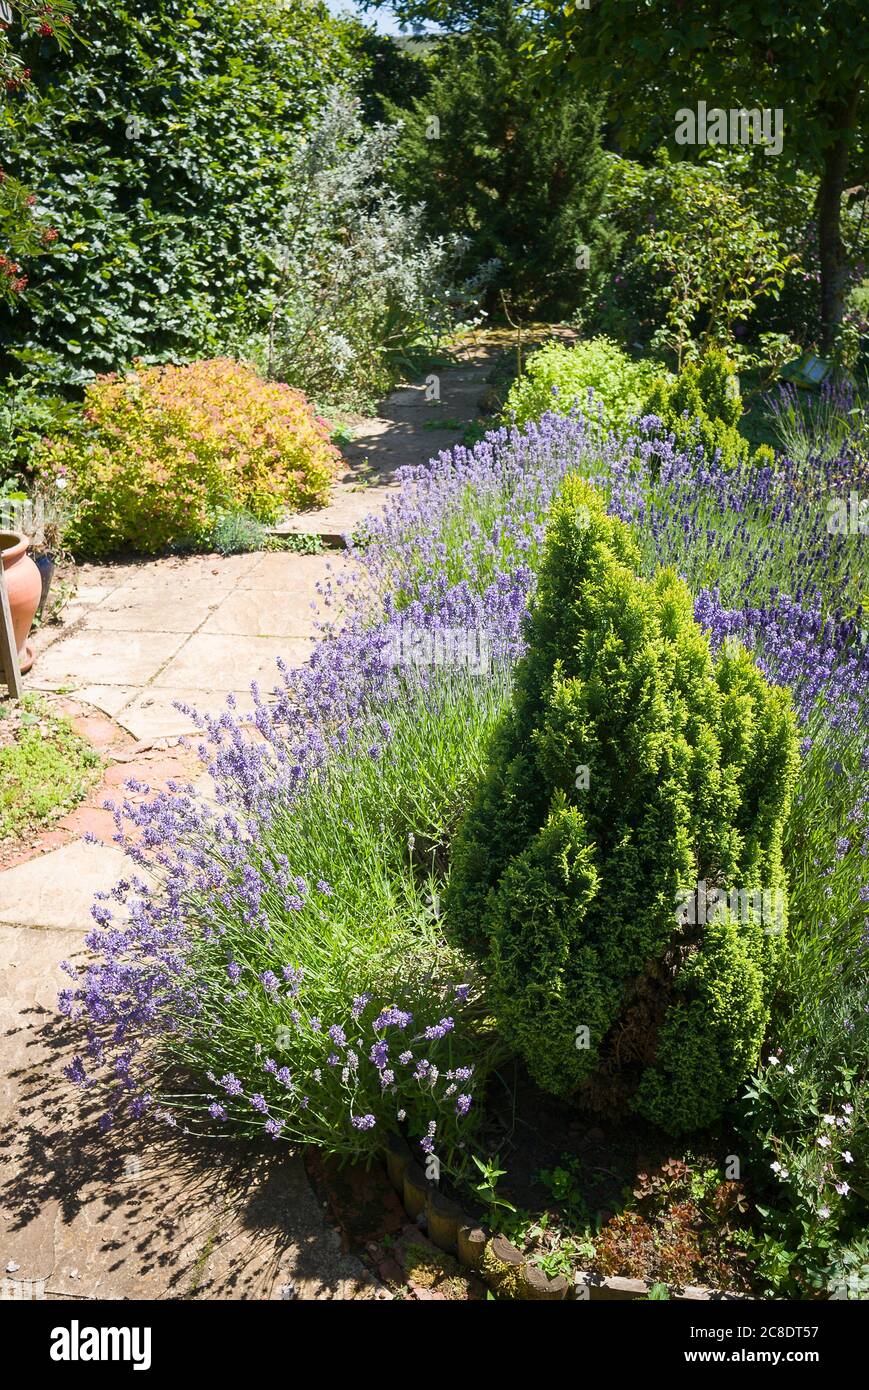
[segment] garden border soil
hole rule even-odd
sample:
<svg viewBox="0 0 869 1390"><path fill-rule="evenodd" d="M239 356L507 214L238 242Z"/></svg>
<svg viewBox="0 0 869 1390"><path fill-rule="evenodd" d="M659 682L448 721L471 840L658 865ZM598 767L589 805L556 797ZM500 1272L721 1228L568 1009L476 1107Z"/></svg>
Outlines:
<svg viewBox="0 0 869 1390"><path fill-rule="evenodd" d="M386 1150L385 1167L390 1183L398 1194L409 1217L426 1229L430 1241L446 1254L456 1256L463 1267L484 1280L493 1292L509 1299L557 1301L576 1299L583 1301L621 1301L647 1298L653 1282L616 1276L605 1277L585 1271L576 1271L572 1285L565 1276L549 1277L502 1236L491 1236L455 1202L449 1199L428 1179L403 1140L393 1137ZM679 1301L752 1301L744 1295L694 1286L669 1289L671 1299Z"/></svg>

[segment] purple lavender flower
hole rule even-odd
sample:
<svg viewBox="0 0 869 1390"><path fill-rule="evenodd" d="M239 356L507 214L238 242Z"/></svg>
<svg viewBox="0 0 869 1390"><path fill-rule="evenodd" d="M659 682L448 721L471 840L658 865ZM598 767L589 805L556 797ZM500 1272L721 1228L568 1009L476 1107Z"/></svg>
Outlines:
<svg viewBox="0 0 869 1390"><path fill-rule="evenodd" d="M396 1006L392 1005L382 1009L372 1025L374 1031L378 1032L390 1026L395 1026L404 1031L412 1022L412 1014L401 1010Z"/></svg>
<svg viewBox="0 0 869 1390"><path fill-rule="evenodd" d="M298 968L287 965L282 967L282 974L284 979L290 986L289 993L294 997L297 995L299 987L303 980L304 972L303 968Z"/></svg>
<svg viewBox="0 0 869 1390"><path fill-rule="evenodd" d="M444 1017L437 1024L426 1027L424 1035L429 1040L438 1040L444 1037L450 1031L454 1028L454 1020L450 1017Z"/></svg>
<svg viewBox="0 0 869 1390"><path fill-rule="evenodd" d="M372 1045L369 1056L372 1063L380 1070L386 1066L388 1061L388 1044L382 1040Z"/></svg>
<svg viewBox="0 0 869 1390"><path fill-rule="evenodd" d="M351 1015L354 1021L358 1021L367 1004L370 1002L373 996L369 992L366 992L354 998L351 1010Z"/></svg>

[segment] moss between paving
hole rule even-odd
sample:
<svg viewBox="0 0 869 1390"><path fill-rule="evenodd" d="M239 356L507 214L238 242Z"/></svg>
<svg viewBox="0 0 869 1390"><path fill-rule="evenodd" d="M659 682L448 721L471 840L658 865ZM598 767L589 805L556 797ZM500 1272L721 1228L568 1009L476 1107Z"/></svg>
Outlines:
<svg viewBox="0 0 869 1390"><path fill-rule="evenodd" d="M6 701L0 704L0 840L10 837L22 838L70 810L83 799L91 785L98 779L101 761L97 752L75 732L68 719L53 712L47 700L28 694L19 706Z"/></svg>

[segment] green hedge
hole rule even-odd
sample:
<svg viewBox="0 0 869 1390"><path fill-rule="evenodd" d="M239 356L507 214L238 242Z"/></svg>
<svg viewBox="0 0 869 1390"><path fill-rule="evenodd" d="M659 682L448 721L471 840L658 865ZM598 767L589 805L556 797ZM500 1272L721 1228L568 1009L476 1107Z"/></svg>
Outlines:
<svg viewBox="0 0 869 1390"><path fill-rule="evenodd" d="M271 272L267 246L285 210L282 189L286 157L329 86L350 76L362 59L351 56L345 31L320 5L262 5L246 0L139 0L136 4L79 0L74 23L81 40L63 55L53 39L29 40L23 52L34 79L33 93L11 94L0 109L0 166L33 188L60 236L50 255L34 263L29 288L19 306L0 306L0 338L6 354L34 354L46 379L73 383L134 360L207 354L261 315Z"/></svg>

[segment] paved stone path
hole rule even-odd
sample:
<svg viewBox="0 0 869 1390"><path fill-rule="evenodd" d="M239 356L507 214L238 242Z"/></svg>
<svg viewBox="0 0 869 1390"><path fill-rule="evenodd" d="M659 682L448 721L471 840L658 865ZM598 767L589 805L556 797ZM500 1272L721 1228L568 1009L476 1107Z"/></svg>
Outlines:
<svg viewBox="0 0 869 1390"><path fill-rule="evenodd" d="M62 627L46 627L37 634L37 656L28 685L30 689L64 691L108 714L138 740L160 739L193 731L194 722L174 707L178 701L212 713L224 707L228 692L235 692L241 710L251 707L250 683L257 680L266 690L275 683L275 661L280 655L292 666L306 662L315 628L313 606L317 601L317 585L344 564L343 556L255 553L227 557L200 556L83 567L76 597L64 610Z"/></svg>
<svg viewBox="0 0 869 1390"><path fill-rule="evenodd" d="M13 865L0 872L0 1072L0 1277L5 1297L259 1299L388 1296L354 1256L343 1252L309 1185L301 1156L285 1151L139 1135L133 1125L99 1138L93 1116L60 1074L75 1046L68 1024L56 1014L56 992L69 982L57 962L82 962L93 893L112 886L127 864L118 848L84 842L85 831L110 836L110 821L100 802L131 775L157 786L191 769L178 740L192 725L173 705L180 700L207 712L222 708L230 690L245 709L252 679L270 689L278 654L291 665L305 662L313 635L317 584L346 565L339 549L327 554L262 553L232 557L200 556L82 567L77 595L64 611L62 624L37 633L37 659L26 688L63 693L79 729L101 749L108 763L104 781L83 806L15 852ZM280 530L318 535L332 545L391 494L396 466L420 463L460 440L462 429L424 429L424 421L470 421L476 416L490 349L470 344L456 366L440 371L440 403L427 401L424 385L398 390L344 451L347 467L327 508L292 518Z"/></svg>

